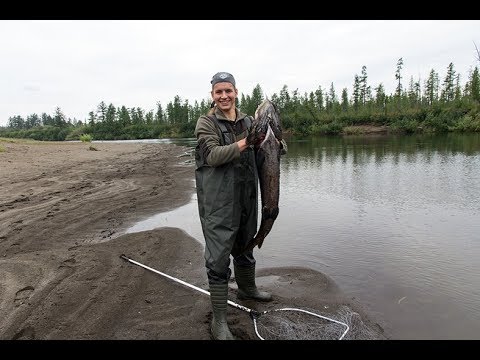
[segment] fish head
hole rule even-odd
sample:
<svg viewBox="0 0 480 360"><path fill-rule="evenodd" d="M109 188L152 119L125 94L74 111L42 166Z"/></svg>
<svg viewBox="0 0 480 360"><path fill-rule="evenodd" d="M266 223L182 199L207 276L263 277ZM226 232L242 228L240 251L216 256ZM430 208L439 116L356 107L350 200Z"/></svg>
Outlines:
<svg viewBox="0 0 480 360"><path fill-rule="evenodd" d="M255 126L255 130L265 136L267 134L269 127L270 127L279 142L282 138L282 131L280 117L280 113L277 106L273 102L266 98L257 108L255 112L255 117L254 122Z"/></svg>

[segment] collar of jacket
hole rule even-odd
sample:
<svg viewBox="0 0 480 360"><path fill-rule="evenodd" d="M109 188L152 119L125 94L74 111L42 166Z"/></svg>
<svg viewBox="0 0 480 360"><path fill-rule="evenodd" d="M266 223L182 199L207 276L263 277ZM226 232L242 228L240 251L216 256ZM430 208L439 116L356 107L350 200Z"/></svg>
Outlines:
<svg viewBox="0 0 480 360"><path fill-rule="evenodd" d="M218 108L216 108L214 113L217 118L217 119L231 121L230 119L226 118L222 111ZM235 109L236 111L236 120L234 121L238 121L246 117L247 115L239 110L240 109L236 107Z"/></svg>

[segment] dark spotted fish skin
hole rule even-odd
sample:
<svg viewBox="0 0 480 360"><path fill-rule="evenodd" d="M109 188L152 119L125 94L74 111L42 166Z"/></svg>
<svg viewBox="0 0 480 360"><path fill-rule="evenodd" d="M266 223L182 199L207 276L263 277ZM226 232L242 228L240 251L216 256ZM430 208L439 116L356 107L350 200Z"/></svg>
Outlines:
<svg viewBox="0 0 480 360"><path fill-rule="evenodd" d="M262 246L265 238L271 230L279 212L280 176L280 163L282 131L279 112L274 103L267 99L260 104L256 111L252 129L258 133L265 139L255 146L256 162L261 194L261 222L258 230L254 238L247 243L244 251L251 251L257 244L259 249Z"/></svg>

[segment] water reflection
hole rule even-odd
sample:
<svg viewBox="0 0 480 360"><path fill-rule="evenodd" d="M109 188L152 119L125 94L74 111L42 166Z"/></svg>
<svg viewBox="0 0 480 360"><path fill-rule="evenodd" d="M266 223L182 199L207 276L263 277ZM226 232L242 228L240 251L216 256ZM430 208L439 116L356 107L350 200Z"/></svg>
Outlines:
<svg viewBox="0 0 480 360"><path fill-rule="evenodd" d="M133 226L127 229L125 233L132 233L154 229L160 227L174 227L182 229L195 239L204 244L200 221L198 215L197 201L196 194L193 194L189 203L183 206L167 212L160 213L137 223Z"/></svg>

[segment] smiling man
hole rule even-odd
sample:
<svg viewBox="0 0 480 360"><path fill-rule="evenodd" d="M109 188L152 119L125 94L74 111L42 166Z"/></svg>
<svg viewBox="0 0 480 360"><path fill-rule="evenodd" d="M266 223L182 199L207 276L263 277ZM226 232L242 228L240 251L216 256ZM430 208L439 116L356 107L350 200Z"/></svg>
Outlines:
<svg viewBox="0 0 480 360"><path fill-rule="evenodd" d="M211 326L212 339L227 340L235 339L227 324L228 281L231 275L229 256L233 257L235 276L238 287L237 297L241 299L251 299L261 301L271 301L271 294L257 290L255 282L255 261L252 250L243 252L248 241L253 238L257 230L258 180L253 144L260 140L253 136L246 138L252 128L253 119L240 111L235 105L238 92L233 74L220 72L215 74L211 80L212 109L206 115L200 116L196 124L195 135L197 139L196 154L196 184L199 214L205 241L205 263L209 286L213 316Z"/></svg>

